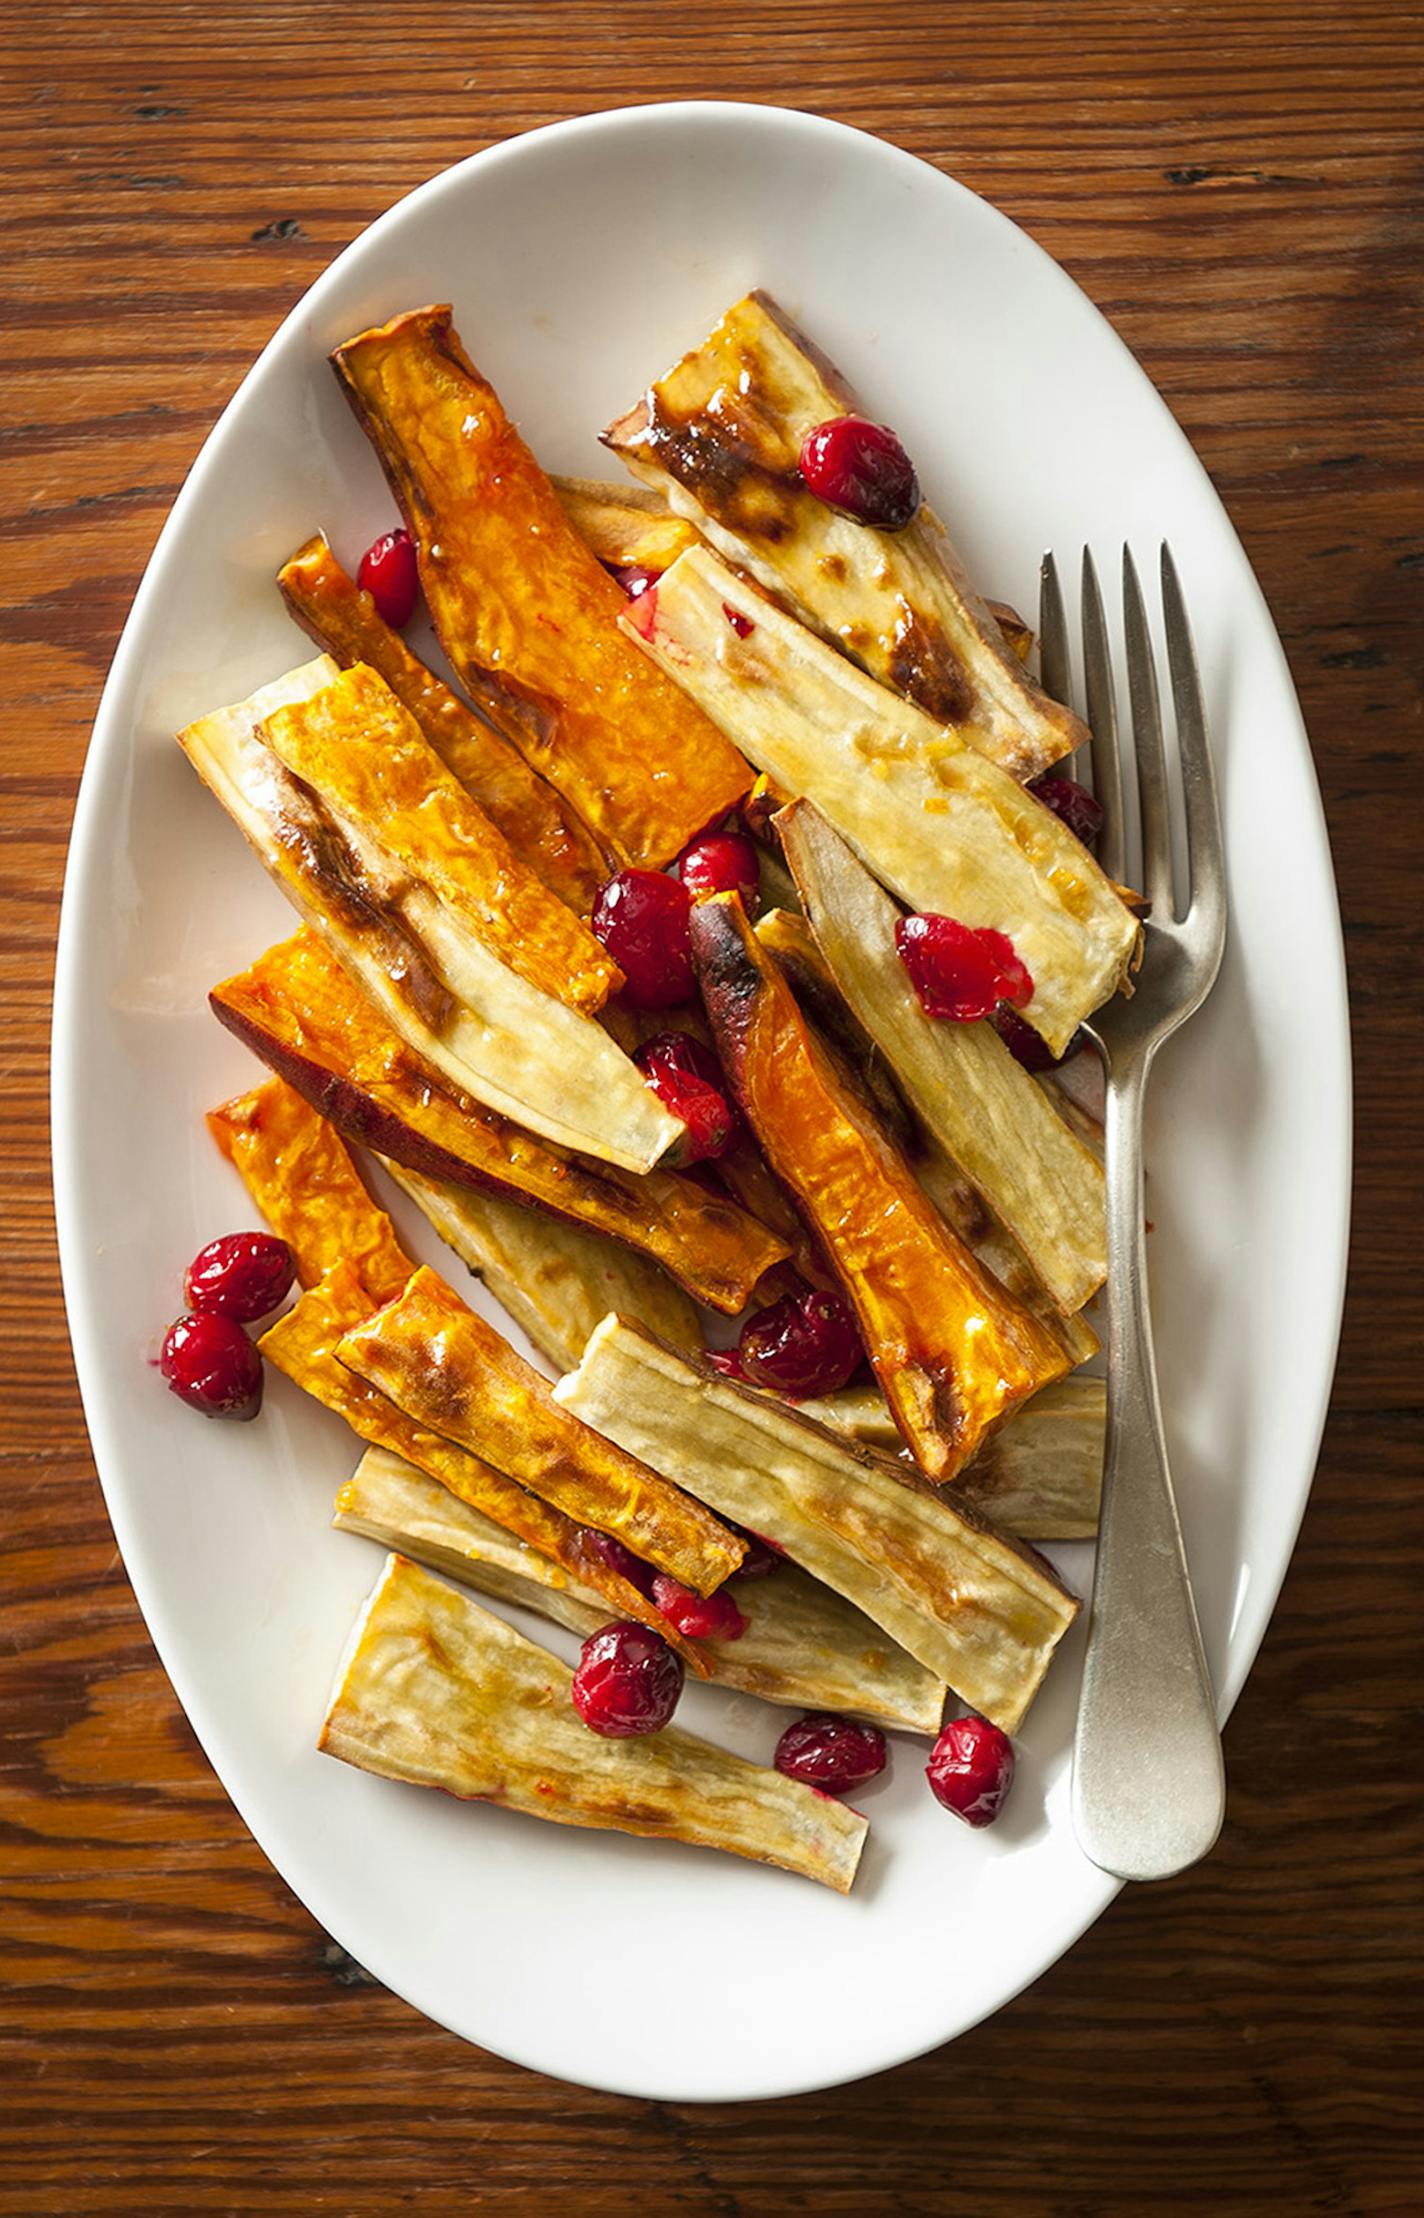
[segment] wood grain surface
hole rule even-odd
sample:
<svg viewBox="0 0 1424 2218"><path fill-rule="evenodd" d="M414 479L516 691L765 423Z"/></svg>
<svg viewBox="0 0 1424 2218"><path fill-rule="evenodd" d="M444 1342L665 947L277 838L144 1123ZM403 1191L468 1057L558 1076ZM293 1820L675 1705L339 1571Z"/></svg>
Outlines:
<svg viewBox="0 0 1424 2218"><path fill-rule="evenodd" d="M1401 0L940 4L556 4L10 5L1 18L0 448L5 732L0 760L0 1367L0 2214L424 2212L922 2213L1401 2212L1420 2209L1421 1587L1420 1002L1421 322L1424 15ZM399 195L454 158L544 121L629 101L716 94L808 107L883 133L986 193L1062 260L1145 363L1221 488L1280 624L1311 729L1334 841L1350 948L1358 1080L1358 1179L1352 1287L1332 1417L1298 1553L1258 1666L1229 1729L1230 1815L1218 1853L1179 1883L1128 1893L1059 1967L958 2045L856 2088L771 2106L705 2109L582 2095L469 2050L375 1986L313 1924L254 1848L197 1748L147 1641L107 1525L70 1368L47 1187L46 1064L51 958L69 818L100 684L154 536L203 436L279 318L340 247Z"/></svg>

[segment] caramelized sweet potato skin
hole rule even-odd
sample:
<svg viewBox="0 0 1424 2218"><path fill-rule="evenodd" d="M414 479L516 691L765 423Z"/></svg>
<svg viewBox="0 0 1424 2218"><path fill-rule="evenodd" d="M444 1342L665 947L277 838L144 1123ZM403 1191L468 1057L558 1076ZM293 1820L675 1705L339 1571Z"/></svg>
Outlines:
<svg viewBox="0 0 1424 2218"><path fill-rule="evenodd" d="M814 1041L787 984L758 941L734 893L702 902L692 913L693 955L724 1067L772 1166L815 1226L858 1318L866 1349L896 1421L922 1470L937 1483L952 1479L989 1433L1037 1388L1064 1374L1068 1359L1048 1328L993 1281L927 1200L907 1163Z"/></svg>
<svg viewBox="0 0 1424 2218"><path fill-rule="evenodd" d="M679 1651L699 1676L707 1676L706 1663L632 1584L610 1569L582 1526L474 1454L420 1425L342 1364L335 1353L338 1343L370 1313L373 1303L353 1265L339 1264L261 1336L261 1354L308 1394L344 1418L364 1441L394 1452L607 1598L616 1614L650 1626Z"/></svg>
<svg viewBox="0 0 1424 2218"><path fill-rule="evenodd" d="M213 990L210 1006L222 1022L354 1144L366 1146L426 1176L482 1188L619 1238L663 1265L695 1298L730 1315L743 1308L761 1276L787 1255L787 1244L740 1209L674 1173L655 1171L642 1178L577 1157L488 1112L452 1088L382 1023L314 933L304 929Z"/></svg>
<svg viewBox="0 0 1424 2218"><path fill-rule="evenodd" d="M423 1266L391 1301L354 1326L338 1345L337 1357L419 1423L492 1462L513 1479L583 1523L614 1534L638 1555L705 1595L736 1570L747 1548L705 1507L553 1402L548 1382L434 1272Z"/></svg>
<svg viewBox="0 0 1424 2218"><path fill-rule="evenodd" d="M373 1302L389 1300L405 1285L416 1267L400 1247L392 1221L370 1195L347 1148L335 1130L297 1091L277 1077L209 1112L206 1121L216 1144L239 1172L253 1200L275 1233L291 1247L300 1284L310 1288L343 1261L352 1265Z"/></svg>
<svg viewBox="0 0 1424 2218"><path fill-rule="evenodd" d="M509 734L621 863L656 868L671 860L696 833L735 804L752 780L743 758L618 629L626 596L573 529L557 493L458 341L448 306L432 306L403 315L336 348L332 366L374 444L417 546L425 599L456 674L478 689L489 673L537 712L534 721L512 720Z"/></svg>
<svg viewBox="0 0 1424 2218"><path fill-rule="evenodd" d="M477 717L408 647L402 637L383 621L371 597L345 572L322 533L302 546L279 571L277 581L294 620L345 668L364 662L384 678L446 766L544 884L583 917L588 915L608 868L599 847L571 805L531 768L516 747Z"/></svg>

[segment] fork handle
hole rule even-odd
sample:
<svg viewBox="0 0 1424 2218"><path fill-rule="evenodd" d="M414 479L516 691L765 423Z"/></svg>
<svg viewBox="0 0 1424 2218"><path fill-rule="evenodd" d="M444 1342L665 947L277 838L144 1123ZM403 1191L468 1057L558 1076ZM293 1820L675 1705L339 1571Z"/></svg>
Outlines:
<svg viewBox="0 0 1424 2218"><path fill-rule="evenodd" d="M1125 1880L1169 1877L1206 1855L1218 1836L1224 1812L1224 1773L1214 1698L1202 1646L1169 1471L1158 1393L1148 1301L1142 1153L1142 1114L1151 1053L1136 1050L1113 1064L1106 1093L1108 1390L1104 1482L1089 1634L1075 1744L1072 1801L1078 1843L1097 1866Z"/></svg>

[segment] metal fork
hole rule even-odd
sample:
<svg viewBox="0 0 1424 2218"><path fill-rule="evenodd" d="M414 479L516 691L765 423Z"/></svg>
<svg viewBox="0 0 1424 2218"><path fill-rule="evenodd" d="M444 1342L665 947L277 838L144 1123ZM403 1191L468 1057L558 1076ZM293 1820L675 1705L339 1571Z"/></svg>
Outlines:
<svg viewBox="0 0 1424 2218"><path fill-rule="evenodd" d="M1169 1877L1207 1854L1218 1836L1224 1811L1224 1774L1214 1697L1202 1647L1168 1464L1157 1385L1147 1284L1141 1114L1156 1049L1201 1006L1218 973L1225 940L1225 885L1219 812L1195 655L1175 565L1165 543L1161 550L1161 591L1180 764L1187 861L1185 907L1177 914L1172 857L1172 814L1153 650L1136 567L1124 548L1123 605L1140 837L1142 889L1152 904L1135 991L1103 1006L1086 1028L1101 1052L1106 1074L1108 1409L1102 1506L1086 1659L1075 1744L1072 1804L1077 1841L1096 1865L1125 1880ZM1081 615L1093 782L1104 816L1098 859L1119 882L1127 869L1124 793L1108 635L1095 566L1083 550ZM1068 630L1056 567L1049 554L1041 575L1040 632L1044 690L1065 703L1072 697Z"/></svg>

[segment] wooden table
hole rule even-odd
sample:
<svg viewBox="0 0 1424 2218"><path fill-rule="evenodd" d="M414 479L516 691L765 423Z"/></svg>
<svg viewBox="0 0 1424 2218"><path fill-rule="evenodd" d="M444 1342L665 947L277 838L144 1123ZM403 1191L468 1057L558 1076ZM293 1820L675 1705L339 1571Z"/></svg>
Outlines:
<svg viewBox="0 0 1424 2218"><path fill-rule="evenodd" d="M13 0L4 17L3 532L6 545L3 793L0 1427L0 1891L0 2213L527 2211L816 2214L1383 2211L1419 2208L1419 1752L1421 1373L1419 1113L1420 655L1421 11L1402 0L1206 0L745 6L531 5L34 6ZM477 2054L378 1989L316 1928L250 1842L195 1745L148 1643L104 1517L71 1370L50 1225L45 1069L51 955L70 814L98 689L155 534L202 437L277 320L336 251L396 197L454 158L533 124L622 102L716 93L812 108L882 132L986 193L1061 259L1137 352L1213 471L1280 623L1317 750L1349 931L1358 1065L1359 1165L1353 1282L1332 1416L1299 1551L1260 1661L1228 1732L1231 1813L1216 1856L1177 1884L1127 1894L1062 1965L960 2044L858 2088L769 2107L703 2109L582 2095Z"/></svg>

